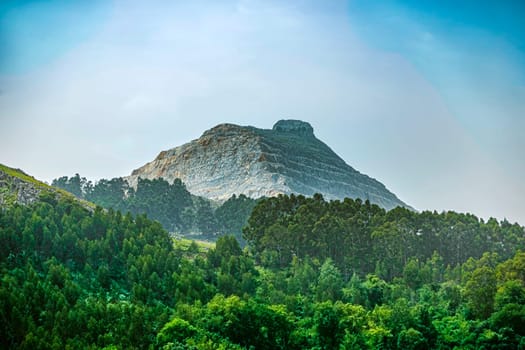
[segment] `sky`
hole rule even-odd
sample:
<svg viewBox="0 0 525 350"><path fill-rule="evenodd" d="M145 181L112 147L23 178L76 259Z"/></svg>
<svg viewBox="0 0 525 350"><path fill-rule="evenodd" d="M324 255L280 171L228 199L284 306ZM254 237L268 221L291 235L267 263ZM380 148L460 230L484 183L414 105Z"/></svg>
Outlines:
<svg viewBox="0 0 525 350"><path fill-rule="evenodd" d="M385 184L398 197L418 210L453 210L525 224L525 63L525 1L476 1L264 1L254 0L220 1L205 0L183 1L88 0L6 1L0 2L0 163L17 168L48 182L57 177L78 173L92 180L129 175L132 170L154 159L159 152L198 138L205 130L224 122L270 129L278 119L299 119L312 123L316 136L325 142L351 166Z"/></svg>

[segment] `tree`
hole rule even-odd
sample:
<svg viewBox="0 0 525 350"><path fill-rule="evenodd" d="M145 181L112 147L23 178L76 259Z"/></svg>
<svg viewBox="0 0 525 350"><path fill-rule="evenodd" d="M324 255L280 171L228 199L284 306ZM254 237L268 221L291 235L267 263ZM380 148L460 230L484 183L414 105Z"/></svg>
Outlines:
<svg viewBox="0 0 525 350"><path fill-rule="evenodd" d="M519 280L511 280L506 282L499 286L496 292L494 300L495 300L495 310L498 311L502 309L505 305L510 304L514 304L525 305L525 288L523 282Z"/></svg>
<svg viewBox="0 0 525 350"><path fill-rule="evenodd" d="M188 322L185 320L175 317L169 322L164 325L158 334L156 339L158 347L171 342L172 343L177 343L184 344L188 338L194 337L198 332L198 330Z"/></svg>
<svg viewBox="0 0 525 350"><path fill-rule="evenodd" d="M474 317L484 319L488 318L494 309L494 297L496 293L496 277L493 269L487 266L483 266L476 269L466 284L465 289L465 295L467 299L467 304Z"/></svg>
<svg viewBox="0 0 525 350"><path fill-rule="evenodd" d="M220 237L217 241L215 247L215 251L221 260L224 259L228 259L233 256L240 256L242 253L239 243L235 237L231 235L226 235Z"/></svg>
<svg viewBox="0 0 525 350"><path fill-rule="evenodd" d="M210 202L202 198L198 198L196 201L196 226L200 232L209 235L214 236L219 230L217 222L212 208L211 207Z"/></svg>
<svg viewBox="0 0 525 350"><path fill-rule="evenodd" d="M460 315L454 316L447 316L434 320L433 323L438 333L438 348L469 348L465 346L472 342L475 337L471 330L471 324Z"/></svg>
<svg viewBox="0 0 525 350"><path fill-rule="evenodd" d="M256 200L249 198L242 194L237 197L235 194L215 210L215 216L219 224L221 233L226 234L232 234L241 242L245 243L242 239L242 228L246 225L252 211L257 202Z"/></svg>
<svg viewBox="0 0 525 350"><path fill-rule="evenodd" d="M318 281L316 289L316 299L319 301L325 301L329 300L334 301L339 300L342 296L343 279L340 272L334 264L330 258L327 258L323 264L320 269Z"/></svg>
<svg viewBox="0 0 525 350"><path fill-rule="evenodd" d="M366 279L363 284L366 294L367 298L366 303L369 308L372 308L383 303L385 300L386 295L389 289L389 285L385 281L381 279L377 276L372 274L366 275Z"/></svg>
<svg viewBox="0 0 525 350"><path fill-rule="evenodd" d="M319 345L323 349L338 349L341 340L341 336L339 327L340 317L341 316L331 301L326 301L316 305L314 319Z"/></svg>
<svg viewBox="0 0 525 350"><path fill-rule="evenodd" d="M410 329L405 329L400 332L398 336L397 345L399 349L414 350L421 350L428 349L428 344L422 333L417 330L413 328L408 328Z"/></svg>
<svg viewBox="0 0 525 350"><path fill-rule="evenodd" d="M52 186L64 189L79 198L84 198L84 194L91 189L92 184L84 177L81 178L77 172L73 177L69 178L66 176L61 177L52 181Z"/></svg>

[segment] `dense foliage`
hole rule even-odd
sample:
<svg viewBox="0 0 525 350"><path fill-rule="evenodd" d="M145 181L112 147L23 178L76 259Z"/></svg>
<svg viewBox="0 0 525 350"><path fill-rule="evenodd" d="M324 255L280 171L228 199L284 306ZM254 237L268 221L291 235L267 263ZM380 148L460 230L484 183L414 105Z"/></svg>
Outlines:
<svg viewBox="0 0 525 350"><path fill-rule="evenodd" d="M129 186L126 180L122 178L115 178L110 180L102 179L94 184L78 174L72 177L66 176L53 180L52 185L65 190L80 198L85 199L103 207L121 211L125 213L129 211L133 214L147 214L149 218L159 221L167 231L188 234L200 234L202 238L215 240L218 235L233 234L243 243L241 235L242 229L257 201L243 195L237 196L233 195L230 199L218 206L203 198L191 195L181 181L177 179L171 184L161 178L152 180L139 178L136 188Z"/></svg>
<svg viewBox="0 0 525 350"><path fill-rule="evenodd" d="M525 250L525 238L523 227L517 224L511 224L505 220L500 223L492 218L485 222L470 214L460 214L453 212L440 213L427 211L420 213L399 207L387 212L383 209L366 201L347 199L343 201L324 201L321 195L316 195L312 198L292 195L266 199L256 206L244 230L244 237L250 242L259 261L265 266L283 267L288 266L294 257L301 259L306 257L324 260L329 257L347 278L354 273L361 275L374 273L388 280L402 275L404 266L410 261L425 261L437 253L445 266L455 266L464 262L470 257L479 258L486 252L497 253L502 259L510 258L517 249Z"/></svg>
<svg viewBox="0 0 525 350"><path fill-rule="evenodd" d="M359 201L325 203L321 198L282 197L264 200L257 205L245 231L251 247L243 250L233 236L222 236L213 248L205 250L194 242L188 246L172 239L159 223L148 220L144 215L135 216L98 208L91 212L71 200L45 195L40 202L28 207L16 205L0 212L0 348L12 349L134 349L418 349L516 349L525 348L525 253L514 249L522 246L524 234L523 227L492 221L485 223L471 216L452 213L414 213L398 210L387 212ZM440 245L453 238L450 225L477 221L473 236L462 235L462 249L470 249L458 258L457 251ZM404 255L398 255L399 226L416 230L413 237L404 238ZM303 226L302 243L296 247L287 242L283 232L296 235L303 221L312 227ZM354 234L363 236L362 257L346 239ZM476 248L476 235L492 238L485 248ZM344 223L357 215L363 222L349 230ZM413 246L424 235L447 238L433 240ZM339 235L336 241L347 246L333 247L331 235ZM386 234L392 241L375 240Z"/></svg>

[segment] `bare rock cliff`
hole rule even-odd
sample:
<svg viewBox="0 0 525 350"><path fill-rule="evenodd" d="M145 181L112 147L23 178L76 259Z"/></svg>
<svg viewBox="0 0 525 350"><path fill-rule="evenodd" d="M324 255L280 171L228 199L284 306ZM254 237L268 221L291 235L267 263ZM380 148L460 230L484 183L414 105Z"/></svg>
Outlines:
<svg viewBox="0 0 525 350"><path fill-rule="evenodd" d="M312 126L308 123L297 120L281 120L275 124L272 130L261 129L230 124L221 124L207 131L198 139L178 147L162 152L151 162L135 170L126 178L131 185L136 185L138 177L152 179L161 177L170 182L177 178L181 179L191 193L214 200L226 200L234 194L242 194L254 198L294 193L310 196L319 192L327 199L359 198L370 201L387 209L406 205L378 181L360 173L347 164L326 145L315 137Z"/></svg>

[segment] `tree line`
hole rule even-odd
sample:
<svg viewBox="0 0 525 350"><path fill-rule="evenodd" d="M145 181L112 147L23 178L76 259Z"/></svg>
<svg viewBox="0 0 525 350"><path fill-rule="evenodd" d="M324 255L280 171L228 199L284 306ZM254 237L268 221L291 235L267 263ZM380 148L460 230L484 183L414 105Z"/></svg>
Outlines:
<svg viewBox="0 0 525 350"><path fill-rule="evenodd" d="M281 196L262 200L254 209L244 230L244 237L253 249L254 255L263 266L274 267L287 267L295 257L324 260L330 258L348 279L354 272L362 276L373 272L388 280L401 276L404 266L411 261L424 262L437 253L443 261L444 266L456 266L463 263L470 258L480 258L485 252L496 253L502 258L510 258L518 249L525 250L525 238L523 227L516 223L512 224L505 220L499 222L493 217L486 222L471 214L463 214L450 211L441 213L426 211L420 213L400 207L387 211L367 201L348 199L341 201L326 201L318 194L310 198L299 195Z"/></svg>
<svg viewBox="0 0 525 350"><path fill-rule="evenodd" d="M52 181L52 185L65 190L80 198L87 200L103 207L118 210L124 213L129 212L135 215L140 214L145 214L150 218L160 222L167 231L185 234L198 234L203 238L216 240L218 235L233 234L242 242L242 229L257 201L242 195L234 195L223 203L214 203L204 198L192 195L180 179L175 179L172 184L161 178L152 180L139 178L136 187L130 186L124 178L102 179L94 183L76 173L73 177L64 176Z"/></svg>

